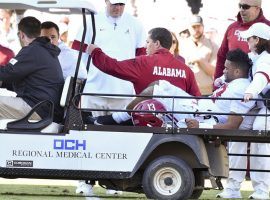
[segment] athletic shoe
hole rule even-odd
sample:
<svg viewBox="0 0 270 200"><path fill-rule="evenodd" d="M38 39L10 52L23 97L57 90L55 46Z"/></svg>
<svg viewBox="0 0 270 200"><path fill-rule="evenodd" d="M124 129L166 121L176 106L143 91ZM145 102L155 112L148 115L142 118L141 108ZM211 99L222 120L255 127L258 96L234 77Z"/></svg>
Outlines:
<svg viewBox="0 0 270 200"><path fill-rule="evenodd" d="M269 193L261 190L259 188L258 190L254 192L254 193L249 196L249 199L269 199Z"/></svg>
<svg viewBox="0 0 270 200"><path fill-rule="evenodd" d="M92 188L93 187L89 184L86 184L85 181L79 181L77 186L76 193L77 194L82 194L84 196L93 196L94 194Z"/></svg>
<svg viewBox="0 0 270 200"><path fill-rule="evenodd" d="M223 198L227 199L226 198L230 199L235 198L242 198L240 190L235 190L228 188L227 188L223 190L224 191L216 195L216 198Z"/></svg>
<svg viewBox="0 0 270 200"><path fill-rule="evenodd" d="M124 193L122 191L112 190L108 189L107 191L106 189L106 194L113 195L121 195Z"/></svg>
<svg viewBox="0 0 270 200"><path fill-rule="evenodd" d="M87 124L94 124L97 119L97 117L93 117L89 115L90 116L85 116L83 119L84 123Z"/></svg>

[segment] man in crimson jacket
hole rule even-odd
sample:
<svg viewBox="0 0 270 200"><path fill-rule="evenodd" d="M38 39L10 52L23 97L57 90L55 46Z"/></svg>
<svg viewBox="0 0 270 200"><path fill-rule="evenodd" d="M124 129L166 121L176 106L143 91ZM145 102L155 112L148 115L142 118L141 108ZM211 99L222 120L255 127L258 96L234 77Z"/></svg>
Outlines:
<svg viewBox="0 0 270 200"><path fill-rule="evenodd" d="M241 38L239 33L242 31L246 30L252 25L255 23L260 22L266 23L266 24L270 25L270 21L265 18L261 7L261 0L239 0L239 12L237 16L237 21L233 23L228 27L226 32L225 33L222 43L218 51L217 58L216 69L214 77L214 79L216 79L223 75L224 65L226 59L226 55L228 51L238 48L239 48L248 53L249 51L248 45L245 39Z"/></svg>
<svg viewBox="0 0 270 200"><path fill-rule="evenodd" d="M89 45L87 52L91 54L94 65L103 72L119 78L125 80L131 81L133 83L136 93L137 94L141 93L149 84L155 81L160 80L165 80L178 87L182 89L191 95L195 96L199 96L201 95L199 90L193 73L190 68L173 56L169 51L172 44L172 37L171 32L164 28L155 28L149 31L147 41L146 47L147 55L139 56L135 58L121 61L111 58L104 53L98 46L94 45Z"/></svg>

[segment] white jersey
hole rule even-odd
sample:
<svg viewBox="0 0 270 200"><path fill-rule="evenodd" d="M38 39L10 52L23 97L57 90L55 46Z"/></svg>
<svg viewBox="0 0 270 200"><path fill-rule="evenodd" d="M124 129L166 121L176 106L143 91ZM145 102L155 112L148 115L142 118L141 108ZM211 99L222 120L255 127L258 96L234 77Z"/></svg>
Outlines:
<svg viewBox="0 0 270 200"><path fill-rule="evenodd" d="M163 103L168 111L187 112L197 112L195 111L203 112L207 112L228 113L232 112L237 113L246 113L254 106L254 102L251 101L246 103L241 100L220 100L202 99L198 100L190 98L186 99L176 98L154 98ZM219 97L224 98L243 98L243 95L250 82L248 79L240 78L233 81L228 84L224 84L221 88L217 89L213 94L212 97L217 98ZM181 89L173 85L166 81L159 81L159 85L155 85L153 95L159 95L181 97L193 97ZM174 114L174 118L180 122L187 118L192 118L197 117L199 120L200 116L192 114ZM220 123L224 123L227 121L228 115L216 115Z"/></svg>
<svg viewBox="0 0 270 200"><path fill-rule="evenodd" d="M145 46L146 36L145 32L141 23L134 17L124 12L121 17L117 18L108 17L105 13L100 13L95 16L96 22L96 38L94 43L102 49L104 53L105 53L111 57L121 61L127 59L134 58L136 54L136 48L141 48ZM121 94L134 94L134 90L133 86L131 82L122 80L106 74L102 72L91 63L89 70L86 84L84 89L84 93L98 93ZM91 41L91 33L88 29L85 43L90 45ZM86 63L88 56L89 55L85 54L84 63ZM81 33L79 33L77 39L79 42L81 37Z"/></svg>
<svg viewBox="0 0 270 200"><path fill-rule="evenodd" d="M264 51L254 59L253 58L253 63L252 70L253 80L250 85L245 92L245 93L249 93L253 95L254 98L258 98L259 93L261 93L261 91L264 95L265 93L270 87L269 80L270 82L270 54L265 51Z"/></svg>
<svg viewBox="0 0 270 200"><path fill-rule="evenodd" d="M196 112L198 109L197 99L188 98L184 99L180 97L193 97L180 88L173 85L167 81L163 80L159 80L159 85L155 85L154 88L153 95L162 96L174 96L175 98L163 98L155 97L154 99L158 100L159 101L165 106L167 111L172 112L170 111L187 112ZM195 116L192 114L179 113L177 114L173 114L173 117L171 114L171 118L172 118L177 122L183 120L187 118L192 118Z"/></svg>
<svg viewBox="0 0 270 200"><path fill-rule="evenodd" d="M65 80L67 76L73 76L74 78L75 72L77 61L77 53L72 49L68 47L65 43L61 41L58 45L61 51L58 57L63 73L63 76ZM78 74L78 78L81 79L86 79L87 77L87 73L86 69L84 65L81 65Z"/></svg>
<svg viewBox="0 0 270 200"><path fill-rule="evenodd" d="M243 98L245 90L249 85L250 83L249 79L241 78L234 80L227 84L225 84L220 88L215 91L212 96L212 97L231 98ZM212 112L225 113L231 113L229 112L238 113L247 113L255 104L255 102L251 101L250 101L246 103L242 100L215 100L213 99L215 107L211 108L210 108ZM220 123L224 123L228 120L228 115L220 115L216 116L218 117Z"/></svg>

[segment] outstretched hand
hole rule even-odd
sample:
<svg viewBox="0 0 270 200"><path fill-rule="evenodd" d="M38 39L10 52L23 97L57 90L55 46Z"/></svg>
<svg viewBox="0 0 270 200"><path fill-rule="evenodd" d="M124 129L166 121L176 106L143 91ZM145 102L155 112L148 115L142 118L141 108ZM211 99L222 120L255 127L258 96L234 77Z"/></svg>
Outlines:
<svg viewBox="0 0 270 200"><path fill-rule="evenodd" d="M195 119L190 118L186 118L185 121L187 125L187 128L199 128L199 122Z"/></svg>

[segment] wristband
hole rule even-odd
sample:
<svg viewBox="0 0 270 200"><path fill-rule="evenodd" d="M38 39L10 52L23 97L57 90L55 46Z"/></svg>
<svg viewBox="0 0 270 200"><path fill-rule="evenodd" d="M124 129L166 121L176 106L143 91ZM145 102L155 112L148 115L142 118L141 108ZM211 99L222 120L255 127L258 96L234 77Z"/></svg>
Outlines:
<svg viewBox="0 0 270 200"><path fill-rule="evenodd" d="M213 129L213 125L205 123L199 123L199 128L206 129Z"/></svg>

